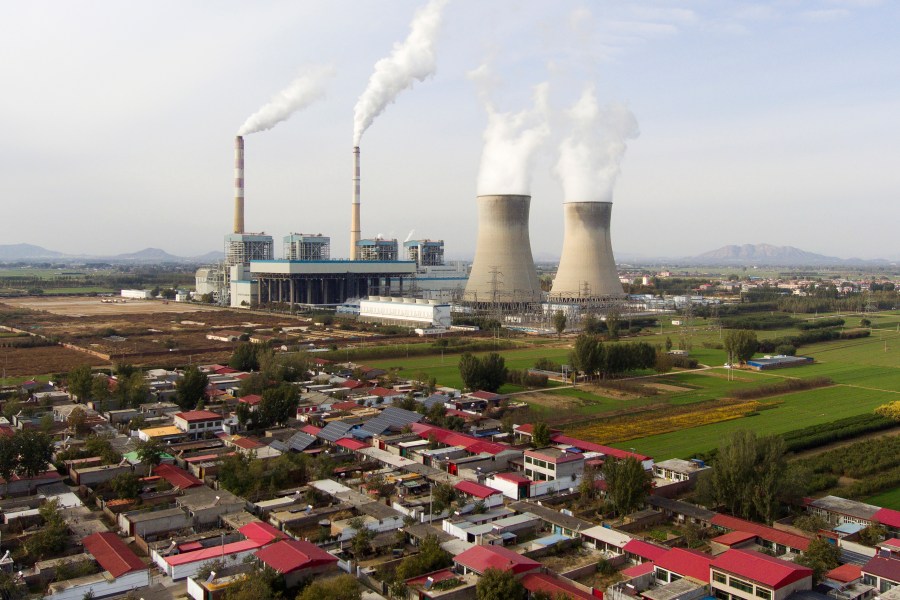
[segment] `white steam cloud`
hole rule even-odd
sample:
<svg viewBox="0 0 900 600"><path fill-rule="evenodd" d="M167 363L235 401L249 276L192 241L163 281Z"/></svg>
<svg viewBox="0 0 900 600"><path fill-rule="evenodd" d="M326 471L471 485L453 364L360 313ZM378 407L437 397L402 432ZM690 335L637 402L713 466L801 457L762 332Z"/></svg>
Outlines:
<svg viewBox="0 0 900 600"><path fill-rule="evenodd" d="M545 82L535 87L534 96L534 107L517 112L499 112L483 93L482 100L488 115L488 121L483 136L484 142L477 183L477 195L521 194L529 195L534 160L537 151L550 134L550 127L547 120L549 84ZM483 75L483 67L473 73L473 77Z"/></svg>
<svg viewBox="0 0 900 600"><path fill-rule="evenodd" d="M325 96L325 83L334 73L333 68L328 66L318 66L310 69L296 79L285 89L273 96L269 102L248 118L238 131L238 135L242 136L270 129L279 123L288 119L295 112L306 107Z"/></svg>
<svg viewBox="0 0 900 600"><path fill-rule="evenodd" d="M601 108L592 88L588 87L567 114L571 122L572 132L559 146L559 159L554 170L562 182L565 202L611 202L613 189L620 170L620 164L627 148L626 140L637 138L639 134L638 124L635 117L628 108L622 105L611 105Z"/></svg>
<svg viewBox="0 0 900 600"><path fill-rule="evenodd" d="M433 0L417 11L411 23L409 36L404 41L395 44L390 55L378 61L364 91L357 101L354 111L354 123L353 146L359 146L362 135L372 123L401 92L411 87L415 81L422 81L434 73L436 68L435 44L441 21L441 13L448 0Z"/></svg>

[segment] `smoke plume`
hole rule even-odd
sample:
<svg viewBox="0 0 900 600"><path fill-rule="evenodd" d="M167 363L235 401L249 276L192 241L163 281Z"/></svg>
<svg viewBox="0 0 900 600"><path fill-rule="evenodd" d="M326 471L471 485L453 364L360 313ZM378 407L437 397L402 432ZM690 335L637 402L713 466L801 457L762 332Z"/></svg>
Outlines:
<svg viewBox="0 0 900 600"><path fill-rule="evenodd" d="M483 135L484 143L478 176L477 195L517 194L529 195L531 174L536 152L551 133L547 120L549 84L545 82L535 87L534 96L534 107L517 112L498 112L485 94L480 94L489 119ZM476 72L473 76L481 74Z"/></svg>
<svg viewBox="0 0 900 600"><path fill-rule="evenodd" d="M286 88L272 97L270 101L247 119L238 131L238 135L242 136L270 129L279 123L288 119L293 113L306 107L325 96L325 81L333 75L333 67L318 66L310 69L296 79Z"/></svg>
<svg viewBox="0 0 900 600"><path fill-rule="evenodd" d="M555 171L562 183L565 202L611 202L613 189L620 170L620 164L627 147L626 141L637 137L639 133L637 121L629 109L621 105L611 105L600 108L592 87L587 87L577 102L567 113L571 123L572 133L560 143L559 156Z"/></svg>
<svg viewBox="0 0 900 600"><path fill-rule="evenodd" d="M426 6L418 10L411 23L409 36L403 41L395 44L390 55L378 61L364 91L357 101L354 111L354 125L353 146L359 146L362 135L372 123L401 92L411 87L415 81L422 81L434 73L436 68L435 44L441 20L441 13L448 0L431 0Z"/></svg>

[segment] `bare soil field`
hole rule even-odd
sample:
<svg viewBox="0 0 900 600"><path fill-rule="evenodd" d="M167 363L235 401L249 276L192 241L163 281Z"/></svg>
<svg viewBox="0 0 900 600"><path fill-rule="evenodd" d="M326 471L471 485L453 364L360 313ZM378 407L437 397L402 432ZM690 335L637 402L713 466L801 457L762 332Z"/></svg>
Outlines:
<svg viewBox="0 0 900 600"><path fill-rule="evenodd" d="M74 317L101 315L111 316L141 314L176 313L193 313L219 310L218 308L192 303L182 302L178 303L171 301L167 303L159 300L133 300L129 299L125 302L102 302L100 297L71 297L57 298L25 297L4 299L3 303L15 307L48 312L52 314ZM124 300L120 298L108 298L112 300Z"/></svg>
<svg viewBox="0 0 900 600"><path fill-rule="evenodd" d="M551 408L563 410L576 408L581 405L581 401L577 399L550 393L536 392L527 394L528 402L537 404Z"/></svg>
<svg viewBox="0 0 900 600"><path fill-rule="evenodd" d="M0 350L0 362L5 370L7 377L27 377L59 372L66 372L77 366L85 364L93 366L109 365L108 362L96 357L60 346L46 346L42 347L5 349Z"/></svg>
<svg viewBox="0 0 900 600"><path fill-rule="evenodd" d="M670 392L674 393L683 392L688 392L692 390L692 388L683 387L669 384L659 383L655 383L651 381L640 382L645 386L654 388L662 392Z"/></svg>

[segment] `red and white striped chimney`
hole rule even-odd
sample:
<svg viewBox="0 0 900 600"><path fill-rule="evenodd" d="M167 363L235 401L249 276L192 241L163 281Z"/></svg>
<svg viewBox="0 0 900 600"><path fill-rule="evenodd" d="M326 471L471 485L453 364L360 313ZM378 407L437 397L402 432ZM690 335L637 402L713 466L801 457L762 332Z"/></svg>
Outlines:
<svg viewBox="0 0 900 600"><path fill-rule="evenodd" d="M234 233L244 233L244 144L243 137L237 136L235 139L235 183L234 228Z"/></svg>
<svg viewBox="0 0 900 600"><path fill-rule="evenodd" d="M353 147L353 190L351 212L350 253L350 260L357 260L357 243L360 238L360 150L358 146Z"/></svg>

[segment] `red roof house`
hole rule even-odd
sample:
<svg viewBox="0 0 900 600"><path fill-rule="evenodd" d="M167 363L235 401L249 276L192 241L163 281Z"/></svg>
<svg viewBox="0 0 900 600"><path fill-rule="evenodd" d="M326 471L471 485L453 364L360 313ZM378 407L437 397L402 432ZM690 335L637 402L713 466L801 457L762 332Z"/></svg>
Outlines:
<svg viewBox="0 0 900 600"><path fill-rule="evenodd" d="M495 495L502 497L502 492L493 488L470 481L461 481L453 487L458 491L469 496L483 500Z"/></svg>
<svg viewBox="0 0 900 600"><path fill-rule="evenodd" d="M161 464L153 468L153 474L162 478L174 487L181 489L185 489L202 486L203 482L199 479L185 470L170 464Z"/></svg>
<svg viewBox="0 0 900 600"><path fill-rule="evenodd" d="M861 578L862 574L860 566L848 563L835 568L825 573L824 577L841 584L845 584L853 582Z"/></svg>
<svg viewBox="0 0 900 600"><path fill-rule="evenodd" d="M83 538L82 543L86 551L91 554L102 568L116 578L128 573L148 569L147 565L115 534L111 532L99 532Z"/></svg>
<svg viewBox="0 0 900 600"><path fill-rule="evenodd" d="M245 403L251 406L255 406L259 404L262 400L262 396L255 394L251 394L239 398L239 402Z"/></svg>
<svg viewBox="0 0 900 600"><path fill-rule="evenodd" d="M810 542L808 538L742 519L722 514L718 514L711 519L711 523L715 526L726 529L750 533L763 540L777 544L784 547L804 551L808 548Z"/></svg>
<svg viewBox="0 0 900 600"><path fill-rule="evenodd" d="M712 556L697 551L679 548L673 548L654 561L656 567L685 578L689 578L708 584L710 575L710 563L714 560Z"/></svg>
<svg viewBox="0 0 900 600"><path fill-rule="evenodd" d="M593 595L546 573L528 573L522 578L521 583L532 595L536 592L545 592L550 598L569 598L573 600L595 600Z"/></svg>
<svg viewBox="0 0 900 600"><path fill-rule="evenodd" d="M632 539L623 546L623 550L628 554L638 557L644 561L656 561L666 554L670 550L636 539Z"/></svg>
<svg viewBox="0 0 900 600"><path fill-rule="evenodd" d="M302 580L337 569L338 558L307 541L289 539L280 541L259 550L255 555L259 560L284 576L286 585L291 588Z"/></svg>
<svg viewBox="0 0 900 600"><path fill-rule="evenodd" d="M480 575L489 569L495 569L503 571L511 571L517 575L539 570L542 567L540 563L501 546L479 545L471 548L455 556L453 561L467 572L473 572Z"/></svg>
<svg viewBox="0 0 900 600"><path fill-rule="evenodd" d="M716 557L710 564L711 572L711 584L714 596L716 588L728 592L727 584L722 582L723 574L732 575L762 587L768 588L776 592L792 584L795 590L809 590L812 586L812 570L794 563L778 559L752 550L736 549L731 549Z"/></svg>

